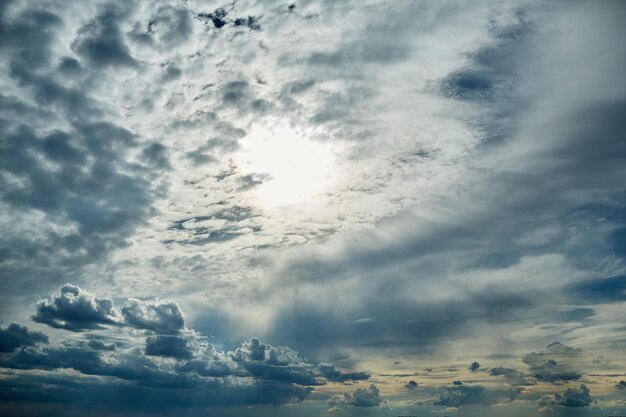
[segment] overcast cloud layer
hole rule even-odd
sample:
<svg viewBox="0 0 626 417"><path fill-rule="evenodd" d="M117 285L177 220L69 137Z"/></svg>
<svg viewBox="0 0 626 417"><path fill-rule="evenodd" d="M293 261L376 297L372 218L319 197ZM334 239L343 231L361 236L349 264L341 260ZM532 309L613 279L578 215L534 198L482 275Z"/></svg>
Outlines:
<svg viewBox="0 0 626 417"><path fill-rule="evenodd" d="M181 0L120 1L0 0L0 414L4 416L326 416L458 415L463 416L604 416L626 414L626 5L619 1L350 1L298 0L294 2Z"/></svg>

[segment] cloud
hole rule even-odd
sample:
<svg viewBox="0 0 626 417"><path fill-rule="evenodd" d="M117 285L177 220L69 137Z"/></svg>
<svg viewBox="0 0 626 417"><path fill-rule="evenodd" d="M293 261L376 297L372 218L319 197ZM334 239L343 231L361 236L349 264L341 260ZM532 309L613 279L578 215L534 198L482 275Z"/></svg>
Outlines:
<svg viewBox="0 0 626 417"><path fill-rule="evenodd" d="M223 352L219 352L211 345L183 345L177 336L149 336L146 342L145 357L137 346L121 349L106 349L81 341L68 340L42 348L25 348L9 356L2 356L0 363L1 367L28 370L46 370L51 371L70 368L83 374L103 377L107 383L106 389L115 389L125 385L122 381L130 383L130 389L146 387L161 391L165 398L159 402L164 405L168 405L167 397L181 389L203 392L209 397L187 403L181 402L179 406L228 405L262 403L278 404L304 398L311 390L300 387L301 383L311 385L314 381L299 373L294 367L287 364L268 365L261 371L255 366L249 367L247 363L235 363ZM250 398L236 396L249 391L258 393ZM175 362L167 362L152 359L156 357L167 357ZM57 384L59 390L63 390L63 372ZM118 402L110 406L122 407Z"/></svg>
<svg viewBox="0 0 626 417"><path fill-rule="evenodd" d="M416 381L412 380L403 385L406 386L404 387L411 390L416 389L418 385Z"/></svg>
<svg viewBox="0 0 626 417"><path fill-rule="evenodd" d="M108 341L101 339L90 339L87 344L92 350L112 351L117 349L117 345L116 343L112 341Z"/></svg>
<svg viewBox="0 0 626 417"><path fill-rule="evenodd" d="M548 354L561 355L574 356L579 356L582 352L582 348L576 348L562 344L561 342L555 341L546 346L546 350L542 353Z"/></svg>
<svg viewBox="0 0 626 417"><path fill-rule="evenodd" d="M151 356L157 356L172 357L182 359L190 359L192 356L192 351L188 349L187 343L185 339L177 336L166 336L161 335L157 336L149 336L146 340L145 354Z"/></svg>
<svg viewBox="0 0 626 417"><path fill-rule="evenodd" d="M79 332L92 329L102 329L106 325L115 325L120 323L121 318L118 311L114 309L113 300L97 298L92 294L83 290L79 287L71 284L66 284L60 288L58 293L40 301L37 305L33 320L57 328Z"/></svg>
<svg viewBox="0 0 626 417"><path fill-rule="evenodd" d="M595 400L591 395L590 391L585 384L581 384L579 388L567 388L563 394L555 393L552 395L543 397L536 403L544 410L549 407L555 405L566 407L586 407L591 405Z"/></svg>
<svg viewBox="0 0 626 417"><path fill-rule="evenodd" d="M7 12L6 2L2 8L0 16L4 22L2 30L3 38L0 42L0 48L5 49L9 49L14 66L25 66L35 69L45 65L51 60L50 38L54 36L56 30L63 25L61 17L51 12L38 9L28 9L20 11L13 19L10 19Z"/></svg>
<svg viewBox="0 0 626 417"><path fill-rule="evenodd" d="M131 56L118 23L124 16L127 11L121 8L109 4L97 17L79 29L78 35L72 44L72 49L79 55L87 60L92 67L97 68L110 67L108 66L135 67L138 65L137 61Z"/></svg>
<svg viewBox="0 0 626 417"><path fill-rule="evenodd" d="M573 369L576 365L576 358L581 355L583 349L570 347L559 342L553 342L548 345L544 351L529 353L523 357L523 361L530 367L529 372L537 379L543 381L551 382L575 380L580 379L581 374Z"/></svg>
<svg viewBox="0 0 626 417"><path fill-rule="evenodd" d="M295 351L287 347L276 347L262 343L257 338L251 338L233 351L227 353L231 359L252 375L259 378L273 380L296 383L304 385L319 385L321 384L304 359Z"/></svg>
<svg viewBox="0 0 626 417"><path fill-rule="evenodd" d="M264 181L271 178L268 174L247 174L236 179L239 184L238 191L247 191L252 189L263 184Z"/></svg>
<svg viewBox="0 0 626 417"><path fill-rule="evenodd" d="M193 35L193 27L189 10L186 8L178 8L167 5L158 7L154 14L151 15L146 30L145 35L156 42L164 47L170 47L184 43Z"/></svg>
<svg viewBox="0 0 626 417"><path fill-rule="evenodd" d="M31 331L15 323L0 329L0 371L9 379L3 378L3 384L17 384L18 389L2 394L2 398L14 402L51 402L47 393L54 392L55 398L62 398L69 407L81 405L81 397L70 399L77 386L84 392L96 391L118 393L124 390L140 395L149 389L160 393L154 397L155 408L202 407L249 404L281 404L303 400L312 391L312 387L322 385L318 371L335 380L362 379L370 376L364 373L341 374L331 363L321 365L310 362L288 347L270 345L252 337L230 352L219 350L200 334L184 326L183 314L176 303L167 301L148 302L133 298L129 299L119 315L110 300L99 298L71 284L66 284L53 296L37 304L37 319L53 327L76 332L89 329L99 329L98 335L86 334L83 339L75 337L49 343L46 334ZM92 401L97 409L121 412L153 410L151 405L131 401L122 403L99 398ZM354 404L364 404L364 394L359 391L353 397ZM21 369L21 378L11 374L10 369ZM74 380L76 374L66 372L68 368L81 375L82 381ZM155 333L146 335L133 329L148 330Z"/></svg>
<svg viewBox="0 0 626 417"><path fill-rule="evenodd" d="M328 381L339 382L366 380L370 378L370 375L364 372L354 372L344 373L336 369L334 365L325 363L321 363L319 366L320 375L327 379Z"/></svg>
<svg viewBox="0 0 626 417"><path fill-rule="evenodd" d="M480 368L480 364L478 362L474 361L475 362L472 362L468 368L471 372L474 372Z"/></svg>
<svg viewBox="0 0 626 417"><path fill-rule="evenodd" d="M624 117L623 6L617 2L598 5L527 2L401 2L391 8L383 2L222 3L157 1L124 4L26 0L0 3L0 241L2 319L9 322L27 317L38 294L49 294L67 281L125 299L136 289L129 312L98 316L98 303L84 322L53 303L42 319L56 328L76 331L63 343L64 331L50 331L52 343L19 346L1 357L23 370L2 370L2 403L50 409L52 403L79 404L83 411L59 406L65 414L166 413L169 408L237 404L280 404L306 398L316 383L350 381L367 375L331 365L333 358L349 356L366 362L378 387L386 391L376 372L382 363L418 357L434 362L463 353L454 363L520 349L528 352L554 338L573 340L587 351L618 349L622 334L624 207ZM335 157L332 184L305 204L269 210L250 191L268 178L236 170L234 161L248 138L279 123L330 150ZM583 375L580 357L559 346L524 357L539 387ZM483 376L516 385L510 368L487 368ZM153 299L164 294L189 307L185 316ZM262 413L299 413L291 407ZM232 411L204 410L198 414L228 414ZM488 394L466 392L474 401ZM207 330L207 340L190 328ZM207 317L206 306L219 313Z"/></svg>
<svg viewBox="0 0 626 417"><path fill-rule="evenodd" d="M597 304L619 302L626 300L626 276L620 275L611 277L580 281L569 284L565 287L565 291L579 302L585 304Z"/></svg>
<svg viewBox="0 0 626 417"><path fill-rule="evenodd" d="M379 406L385 402L384 398L380 395L380 391L374 384L370 384L369 388L358 388L354 391L344 393L343 396L338 396L332 397L328 402L329 407L339 407L343 405L350 405L350 406L366 408Z"/></svg>
<svg viewBox="0 0 626 417"><path fill-rule="evenodd" d="M259 22L260 18L256 16L238 17L233 20L228 14L232 15L231 11L221 7L211 12L203 12L198 14L198 17L208 24L212 24L213 28L219 30L231 23L235 27L245 27L256 31L261 30L261 26Z"/></svg>
<svg viewBox="0 0 626 417"><path fill-rule="evenodd" d="M218 351L212 344L204 343L194 347L193 353L194 357L184 363L179 365L178 369L183 372L194 372L203 377L223 377L235 374L238 366L237 362L233 361L226 352Z"/></svg>
<svg viewBox="0 0 626 417"><path fill-rule="evenodd" d="M506 368L499 366L501 367L493 368L489 371L490 375L497 376L503 375L508 376L509 376L514 374L518 372L514 369L510 368Z"/></svg>
<svg viewBox="0 0 626 417"><path fill-rule="evenodd" d="M184 330L184 319L181 310L175 302L165 301L157 301L151 302L132 298L127 300L122 310L122 314L127 324L140 329L150 330L160 334L174 334Z"/></svg>
<svg viewBox="0 0 626 417"><path fill-rule="evenodd" d="M28 330L27 328L16 323L11 323L7 326L0 326L0 352L4 353L13 351L21 347L32 346L38 344L43 344L48 343L48 336L41 332Z"/></svg>
<svg viewBox="0 0 626 417"><path fill-rule="evenodd" d="M490 405L510 402L517 398L521 392L521 388L489 389L479 385L454 384L453 386L445 388L444 391L436 396L432 403L437 406L458 407L474 404Z"/></svg>

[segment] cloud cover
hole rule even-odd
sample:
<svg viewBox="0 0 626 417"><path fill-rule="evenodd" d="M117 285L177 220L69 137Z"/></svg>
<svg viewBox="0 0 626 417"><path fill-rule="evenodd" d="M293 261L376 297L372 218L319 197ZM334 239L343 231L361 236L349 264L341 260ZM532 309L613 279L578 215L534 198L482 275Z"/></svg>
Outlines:
<svg viewBox="0 0 626 417"><path fill-rule="evenodd" d="M259 339L252 338L230 351L219 350L200 334L192 330L175 328L176 334L155 334L164 329L168 333L172 326L152 326L155 322L162 325L164 318L183 317L175 302L142 302L138 311L144 315L123 314L127 322L101 320L102 315L89 315L103 305L102 300L74 285L66 284L59 291L60 295L45 299L37 305L38 312L52 300L70 296L57 304L54 319L40 321L52 328L73 332L99 331L98 335L87 332L83 338L71 337L50 343L47 335L38 331L32 331L15 323L0 329L0 366L3 370L3 402L49 403L50 394L70 407L82 407L80 399L73 399L75 388L83 386L87 393L100 393L89 403L100 412L123 412L252 404L282 404L302 401L312 392L312 388L334 380L318 370L318 365L309 361L290 348L262 343ZM123 402L109 402L107 395L126 398L136 395L143 399L153 397L150 404L135 401ZM90 308L80 321L76 321L74 313L85 310L87 304ZM106 312L114 311L115 307L110 300L106 300ZM138 300L132 298L126 305L137 307ZM363 378L364 373L353 373L350 378ZM195 392L202 393L201 397L188 395ZM146 314L153 314L150 320L144 318ZM11 413L11 406L2 408ZM145 320L138 322L137 315ZM333 369L332 365L322 364Z"/></svg>
<svg viewBox="0 0 626 417"><path fill-rule="evenodd" d="M542 397L555 391L553 384L571 384L543 405L558 414L564 398L588 398L579 383L589 386L604 407L614 407L623 371L624 257L625 216L623 118L626 107L624 6L618 2L399 2L392 7L380 1L351 2L301 1L292 3L177 1L126 2L14 1L0 3L0 247L1 313L2 326L3 410L9 415L35 414L50 415L55 403L85 407L87 398L100 398L101 412L153 412L197 406L219 415L246 413L233 404L281 404L308 398L303 415L324 411L333 397L344 414L357 413L355 403L382 405L380 398L412 415L460 406L485 416L504 406L513 414L537 399L521 388L533 383ZM259 172L247 161L250 144L279 134L316 145L332 156L330 180L307 200L281 207L268 206L263 195L280 180L281 171ZM258 415L289 414L292 408L256 406ZM268 161L286 149L269 142L260 150ZM298 169L313 155L289 154ZM399 382L387 375L409 375Z"/></svg>

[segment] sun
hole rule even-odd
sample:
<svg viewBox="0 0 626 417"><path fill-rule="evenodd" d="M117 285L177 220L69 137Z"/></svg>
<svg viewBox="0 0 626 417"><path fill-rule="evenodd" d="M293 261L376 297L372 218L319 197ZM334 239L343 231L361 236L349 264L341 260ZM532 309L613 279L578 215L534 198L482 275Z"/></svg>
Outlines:
<svg viewBox="0 0 626 417"><path fill-rule="evenodd" d="M334 154L329 144L313 140L306 133L285 125L277 125L270 128L258 126L241 141L242 148L235 157L235 161L244 175L253 174L263 182L252 190L256 195L260 202L269 207L276 207L310 202L318 198L320 194L330 183L333 177L335 162Z"/></svg>

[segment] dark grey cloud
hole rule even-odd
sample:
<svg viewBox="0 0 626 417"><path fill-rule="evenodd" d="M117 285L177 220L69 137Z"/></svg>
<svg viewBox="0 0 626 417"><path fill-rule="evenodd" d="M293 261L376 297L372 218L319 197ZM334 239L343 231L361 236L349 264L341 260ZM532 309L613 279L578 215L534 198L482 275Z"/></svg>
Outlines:
<svg viewBox="0 0 626 417"><path fill-rule="evenodd" d="M130 298L121 309L126 324L141 329L150 330L160 334L173 334L178 333L183 330L185 325L183 315L177 303L168 301L157 301L153 302Z"/></svg>
<svg viewBox="0 0 626 417"><path fill-rule="evenodd" d="M405 388L412 390L417 388L418 385L416 381L412 380L411 380L405 384Z"/></svg>
<svg viewBox="0 0 626 417"><path fill-rule="evenodd" d="M2 22L0 26L1 37L0 48L9 51L14 65L34 69L47 65L51 58L50 44L55 32L63 23L61 17L49 11L38 9L24 10L11 19L7 13L7 6L11 6L9 2L4 2L4 6L0 11L0 18Z"/></svg>
<svg viewBox="0 0 626 417"><path fill-rule="evenodd" d="M167 169L171 167L170 164L167 147L160 143L152 143L144 148L141 155L145 161L161 170Z"/></svg>
<svg viewBox="0 0 626 417"><path fill-rule="evenodd" d="M578 302L582 304L597 304L621 302L626 300L626 276L621 275L607 278L599 278L581 281L569 284L565 288L565 292L571 296Z"/></svg>
<svg viewBox="0 0 626 417"><path fill-rule="evenodd" d="M615 253L623 258L626 258L626 227L621 227L612 231L608 237L610 243Z"/></svg>
<svg viewBox="0 0 626 417"><path fill-rule="evenodd" d="M493 368L489 371L490 375L497 376L503 375L508 376L510 376L515 374L518 372L514 369L510 368L506 368L499 366L501 367Z"/></svg>
<svg viewBox="0 0 626 417"><path fill-rule="evenodd" d="M238 113L242 116L250 114L256 114L260 115L266 113L272 108L273 104L262 98L258 98L256 91L253 88L246 80L236 80L220 85L217 93L222 108L231 108L236 109Z"/></svg>
<svg viewBox="0 0 626 417"><path fill-rule="evenodd" d="M252 207L233 204L224 201L216 203L208 214L179 220L172 223L169 229L175 231L185 232L183 239L173 239L165 240L164 243L169 244L175 243L187 245L202 245L232 240L247 234L261 231L261 227L255 223L255 219L261 216L260 212ZM244 191L240 187L251 186L250 181L256 181L237 176L229 173L222 180L232 176L235 182L233 189Z"/></svg>
<svg viewBox="0 0 626 417"><path fill-rule="evenodd" d="M606 123L602 124L599 120L591 122L589 130L580 123L580 130L563 131L554 126L550 132L560 137L555 150L550 148L548 158L558 161L565 154L566 166L558 164L546 167L548 177L556 179L554 184L548 185L538 193L512 205L496 203L482 206L483 214L467 216L472 209L468 208L445 218L464 219L451 226L444 226L437 231L432 230L433 221L422 222L409 215L403 220L398 219L390 229L406 230L416 224L414 238L406 238L410 233L400 233L400 242L390 244L388 248L369 246L352 251L348 249L342 257L330 257L321 261L314 256L293 261L280 273L289 278L285 284L294 286L294 276L305 285L314 282L340 280L348 281L358 275L364 276L363 281L368 283L385 277L388 287L400 286L397 280L405 277L407 285L418 276L424 281L428 280L428 273L420 273L420 260L434 264L433 258L438 254L449 253L443 259L458 259L455 255L463 253L468 262L458 268L497 270L517 265L524 256L534 256L547 253L561 253L575 264L581 265L583 259L598 259L606 254L606 242L593 255L589 245L582 244L578 246L566 238L582 217L590 224L582 233L596 239L606 238L606 232L595 219L601 218L599 210L590 210L586 207L559 197L569 194L559 186L573 191L585 184L585 201L593 201L596 188L622 190L622 185L613 184L608 187L603 179L621 177L623 168L613 165L614 156L603 154L604 150L622 155L622 149L614 144L616 132L621 131L621 120L613 115L621 105L615 104L590 116L589 112L581 111L563 116L562 125L567 126L569 118L578 125L578 117L604 119ZM529 245L517 243L515 236L521 238L522 232L537 228L531 213L559 220L550 223L557 231L554 238L546 243ZM314 306L309 313L301 303L285 314L300 314L303 320L315 323L318 335L324 337L325 332L332 333L327 327L339 326L339 338L348 338L352 333L351 325L328 324ZM497 191L493 201L510 201L510 189L537 190L535 185L543 182L530 171L518 177L505 175L500 178L506 191ZM529 309L541 307L541 298L561 297L563 289L556 289L551 293L524 295L524 289L517 288L513 294L497 294L502 297L510 297L521 305L526 303ZM474 294L468 298L468 307L464 312L459 311L459 318L470 320L469 311L475 311L473 301L484 307L486 300L493 297L494 311L501 307L515 315L515 309L503 302L500 307L495 307L497 297L491 289L488 294ZM590 182L590 173L575 183L569 181L571 175L577 175L579 164L586 166L587 162L607 174L593 174L593 186ZM375 298L370 302L368 295L361 295L369 299L364 300L362 314L355 313L354 318L372 316L379 312ZM576 303L586 298L585 289L576 290L574 285L566 291L565 297ZM581 313L586 315L590 311L578 310L572 315L554 314L556 322L579 321ZM437 332L445 326L434 326L416 334L430 334L432 338L426 338L426 344L437 342ZM363 331L364 336L350 339L350 343L372 337L377 333L376 323L368 325L368 331ZM423 310L416 308L421 314L407 314L407 319L418 316L420 324L424 325L434 319ZM450 318L448 331L443 338L456 337L458 321ZM387 318L398 318L394 308L380 309L383 322ZM621 295L620 291L610 293L607 288L605 299L617 301ZM601 137L603 145L596 149L592 137ZM455 306L451 306L439 319L455 313ZM387 337L389 345L400 346L400 340ZM618 214L612 219L618 224L623 223L624 217ZM376 239L376 235L363 234L362 240ZM574 220L572 214L575 210L585 214ZM506 232L493 227L494 223L507 228ZM493 317L487 310L476 316ZM407 265L405 274L399 272L402 264ZM385 293L389 302L391 290L386 288ZM507 213L506 219L497 220L502 213ZM561 376L574 377L577 371ZM481 242L489 243L478 251ZM408 332L396 332L404 338ZM498 134L496 127L489 135ZM445 242L445 247L438 247L439 242ZM421 344L416 340L415 345L424 346L424 339ZM520 97L513 90L512 97ZM582 148L595 151L585 153ZM623 207L623 200L615 204ZM373 285L375 292L382 289ZM598 163L606 158L607 164ZM490 218L483 217L487 210ZM292 327L287 325L286 329L292 332ZM580 134L586 128L588 133ZM590 290L589 297L595 296ZM288 323L292 318L284 318ZM612 285L619 285L616 280ZM384 331L389 332L389 325ZM397 297L404 301L402 295ZM547 212L555 213L547 216Z"/></svg>
<svg viewBox="0 0 626 417"><path fill-rule="evenodd" d="M271 179L271 176L264 174L248 174L242 176L236 179L239 185L237 191L247 191L263 184L264 181Z"/></svg>
<svg viewBox="0 0 626 417"><path fill-rule="evenodd" d="M176 336L158 335L160 336L149 336L146 340L145 354L151 356L159 356L172 357L182 359L190 359L192 356L192 351L187 347L187 342L184 338Z"/></svg>
<svg viewBox="0 0 626 417"><path fill-rule="evenodd" d="M0 326L0 353L11 352L21 347L31 346L35 345L48 343L48 337L44 333L36 331L32 331L27 328L16 323L11 323L7 326Z"/></svg>
<svg viewBox="0 0 626 417"><path fill-rule="evenodd" d="M37 305L37 310L32 320L57 328L74 331L81 331L91 329L101 329L106 325L117 325L121 319L119 313L114 307L112 300L98 298L74 285L66 284L60 288L59 293L40 301Z"/></svg>
<svg viewBox="0 0 626 417"><path fill-rule="evenodd" d="M303 358L299 356L298 352L286 347L274 347L270 345L262 343L257 338L252 338L248 341L243 343L240 347L229 353L230 358L236 362L248 372L252 375L261 379L275 380L300 384L303 385L320 385L321 383L316 377L314 373Z"/></svg>
<svg viewBox="0 0 626 417"><path fill-rule="evenodd" d="M170 227L176 230L195 230L199 228L198 224L211 220L222 220L228 222L238 223L250 219L259 215L251 207L234 205L224 208L222 204L217 204L218 208L213 213L202 216L198 216L175 221Z"/></svg>
<svg viewBox="0 0 626 417"><path fill-rule="evenodd" d="M321 363L319 366L320 375L327 379L328 381L339 382L353 381L366 380L370 378L369 374L365 372L350 372L344 373L337 369L336 369L334 365L325 363Z"/></svg>
<svg viewBox="0 0 626 417"><path fill-rule="evenodd" d="M102 112L101 106L87 95L79 88L71 86L65 86L51 77L44 76L31 72L29 67L23 66L13 62L10 71L10 75L28 92L30 92L37 103L50 109L56 109L60 110L66 114L68 119L72 121L82 118L100 116Z"/></svg>
<svg viewBox="0 0 626 417"><path fill-rule="evenodd" d="M222 373L201 373L188 361L189 355L180 355L177 347L155 338L154 355L145 356L141 355L141 350L134 348L124 350L106 351L99 349L91 349L89 344L71 341L66 341L58 345L41 349L27 348L9 356L3 356L0 363L4 368L47 370L51 371L64 368L71 368L83 374L104 377L103 389L116 389L123 386L136 391L142 387L154 389L165 397L159 401L163 407L178 407L267 403L276 404L302 399L311 391L284 380L284 374L263 373L259 377L242 368L233 367ZM168 398L183 389L188 394L192 392L203 392L203 395L189 403L181 402L169 403ZM74 391L72 387L64 382L63 374L59 374L55 385L60 394ZM133 406L115 401L106 407L121 410L148 409L137 404ZM166 356L181 362L176 368L151 360L155 356ZM241 377L242 381L231 384L230 379L214 379L214 377ZM6 397L12 401L25 401L16 392ZM243 397L237 399L239 394L253 393L258 390L264 394L250 397ZM27 389L36 399L38 386L32 386ZM227 357L222 353L217 361L228 361ZM79 401L66 400L68 405L76 405ZM30 374L23 378L28 380ZM130 385L121 381L128 381ZM251 384L250 377L254 378Z"/></svg>
<svg viewBox="0 0 626 417"><path fill-rule="evenodd" d="M261 26L259 22L259 17L253 16L249 16L247 17L241 18L237 18L232 22L236 26L241 26L249 28L251 30L261 30Z"/></svg>
<svg viewBox="0 0 626 417"><path fill-rule="evenodd" d="M216 29L220 29L227 24L227 20L225 20L226 14L227 16L227 11L223 8L218 8L212 12L204 12L198 14L198 18L205 20L207 22L211 22Z"/></svg>
<svg viewBox="0 0 626 417"><path fill-rule="evenodd" d="M214 163L218 161L218 159L211 155L206 153L202 153L201 151L197 150L186 153L186 157L192 162L194 166L208 165Z"/></svg>
<svg viewBox="0 0 626 417"><path fill-rule="evenodd" d="M581 384L579 388L567 388L563 394L559 393L555 393L550 396L545 396L538 400L538 405L541 407L547 407L555 405L566 407L586 407L591 405L594 401L594 399L590 392L589 388L585 384Z"/></svg>
<svg viewBox="0 0 626 417"><path fill-rule="evenodd" d="M38 74L32 76L29 69L20 72L28 96L32 93L40 109L25 105L28 100L15 98L10 106L19 106L23 109L0 123L0 177L2 201L23 220L43 215L45 226L35 234L19 232L23 222L15 222L16 231L0 238L1 256L14 260L0 272L5 282L4 290L8 293L23 292L19 287L23 285L48 291L65 281L76 279L81 268L103 259L111 250L124 246L126 238L153 213L151 202L163 185L163 178L152 174L166 168L166 155L157 148L147 148L144 164L132 163L127 156L128 152L139 146L138 137L128 130L106 121L90 122L90 118L95 117L93 101L82 91L73 87L57 85L53 78ZM37 128L39 119L52 126L61 125L63 129ZM81 122L73 122L80 115ZM42 112L50 115L42 118Z"/></svg>
<svg viewBox="0 0 626 417"><path fill-rule="evenodd" d="M524 308L534 304L535 300L518 292L514 294L494 288L490 293L475 294L468 288L468 298L463 297L444 301L408 300L401 294L395 294L395 287L386 283L375 286L371 293L363 294L362 304L353 309L341 312L329 319L328 310L312 303L300 302L295 305L288 305L279 315L270 332L272 338L281 341L282 336L296 348L311 357L315 357L317 351L331 347L354 346L387 350L391 348L403 351L414 351L430 352L440 340L471 333L471 326L478 318L491 317L497 310L499 320L515 317L523 312ZM375 317L376 320L358 321L365 316ZM387 298L381 298L380 293L386 294Z"/></svg>
<svg viewBox="0 0 626 417"><path fill-rule="evenodd" d="M74 58L70 57L62 57L58 65L58 68L61 73L67 76L76 76L80 75L83 70L82 66L79 61Z"/></svg>
<svg viewBox="0 0 626 417"><path fill-rule="evenodd" d="M478 362L474 361L475 362L472 362L468 368L471 372L474 372L480 368L480 364Z"/></svg>
<svg viewBox="0 0 626 417"><path fill-rule="evenodd" d="M93 68L112 67L129 67L133 68L138 66L138 62L131 56L128 48L125 43L124 35L120 29L119 25L119 21L125 17L127 10L111 3L102 10L99 15L79 29L76 39L72 42L72 49L79 55L85 59Z"/></svg>
<svg viewBox="0 0 626 417"><path fill-rule="evenodd" d="M109 341L101 339L92 339L87 342L87 343L89 347L90 348L94 350L111 351L116 350L117 348L117 344L113 341Z"/></svg>
<svg viewBox="0 0 626 417"><path fill-rule="evenodd" d="M235 27L245 27L255 31L261 30L260 17L256 16L239 17L233 18L232 15L232 8L219 7L212 12L204 12L198 13L197 17L215 29L222 29L226 26L231 24Z"/></svg>
<svg viewBox="0 0 626 417"><path fill-rule="evenodd" d="M30 374L20 378L14 375L9 375L0 382L0 399L5 405L8 401L14 404L35 403L39 409L45 411L47 416L61 417L67 415L68 408L77 412L88 410L93 413L109 414L114 413L121 414L145 412L160 413L170 411L177 412L181 409L267 404L278 405L300 401L308 396L309 391L301 387L268 381L252 385L222 385L214 383L197 384L194 388L203 395L190 395L190 390L186 387L166 389L156 389L149 387L116 383L106 380L102 381L64 375L57 376ZM58 411L57 404L63 404L64 411ZM13 410L4 408L7 412L13 414Z"/></svg>
<svg viewBox="0 0 626 417"><path fill-rule="evenodd" d="M63 20L57 15L48 11L35 9L21 11L17 16L10 17L4 12L0 17L2 21L0 28L2 32L2 41L0 41L0 48L6 51L6 55L9 59L8 66L9 75L19 86L32 93L38 104L45 107L48 111L59 108L67 112L69 117L73 119L78 115L92 115L98 113L97 105L91 100L78 88L61 84L55 77L42 74L43 70L49 69L53 57L52 48L56 40L57 33L63 26ZM21 113L18 119L30 116L41 112L36 110L26 113Z"/></svg>
<svg viewBox="0 0 626 417"><path fill-rule="evenodd" d="M474 404L491 405L500 403L513 401L521 392L521 388L499 389L488 389L479 385L463 385L454 385L445 389L443 393L437 395L433 401L433 405L452 407L459 407Z"/></svg>
<svg viewBox="0 0 626 417"><path fill-rule="evenodd" d="M185 329L182 313L175 302L146 302L130 298L123 309L125 322L121 323L110 300L99 298L67 283L58 294L38 304L38 314L43 315L56 327L68 330L99 329L98 335L86 334L84 339L68 339L48 344L48 337L40 332L33 332L15 323L0 329L0 365L3 375L3 388L13 386L11 390L1 389L0 400L18 403L38 402L46 411L51 404L59 402L79 410L87 406L75 392L98 392L100 396L88 403L100 412L119 412L167 410L179 408L255 404L277 405L302 400L324 379L363 379L368 375L360 373L344 374L336 370L332 364L318 365L310 362L288 347L273 346L253 337L230 352L218 350L199 334ZM362 407L368 401L377 401L374 391L354 393L351 404ZM120 392L131 392L135 395L144 395L142 401L121 401ZM129 326L166 334L148 335L143 346L144 334L131 331ZM144 399L147 392L156 404L147 404ZM65 369L71 369L82 375L68 374ZM121 324L115 328L104 326L112 323ZM7 370L20 369L20 376ZM80 312L83 319L77 320Z"/></svg>
<svg viewBox="0 0 626 417"><path fill-rule="evenodd" d="M570 347L559 342L553 342L546 347L544 351L529 353L523 357L523 362L530 367L529 372L533 376L539 380L549 382L576 380L581 378L581 373L575 370L577 365L576 360L582 353L582 349Z"/></svg>

